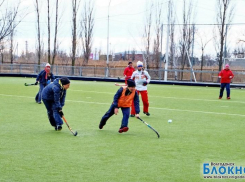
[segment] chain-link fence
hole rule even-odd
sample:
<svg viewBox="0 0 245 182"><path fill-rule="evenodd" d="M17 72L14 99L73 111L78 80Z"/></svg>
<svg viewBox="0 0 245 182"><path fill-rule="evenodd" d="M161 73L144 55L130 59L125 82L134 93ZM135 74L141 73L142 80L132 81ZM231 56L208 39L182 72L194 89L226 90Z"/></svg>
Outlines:
<svg viewBox="0 0 245 182"><path fill-rule="evenodd" d="M193 75L192 71L186 69L182 70L178 69L168 69L167 72L167 81L175 81L196 82L194 81L201 82L211 82L215 83L218 82L218 71L207 71L193 70L195 77ZM54 75L65 76L98 77L102 77L102 78L106 77L106 67L99 67L93 66L95 67L63 66L52 66L52 71ZM0 64L0 74L38 74L44 67L39 65L19 64ZM152 80L164 80L165 69L147 69L150 75ZM109 78L119 78L123 79L124 68L109 68ZM232 70L235 76L232 83L245 83L245 71L240 71Z"/></svg>

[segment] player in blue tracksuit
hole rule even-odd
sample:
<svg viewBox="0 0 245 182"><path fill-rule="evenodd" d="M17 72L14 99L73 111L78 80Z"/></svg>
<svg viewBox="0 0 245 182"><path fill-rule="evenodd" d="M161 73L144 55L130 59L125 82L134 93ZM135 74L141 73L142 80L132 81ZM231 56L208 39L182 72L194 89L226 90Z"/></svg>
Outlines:
<svg viewBox="0 0 245 182"><path fill-rule="evenodd" d="M42 95L42 99L45 106L47 110L48 117L51 125L56 128L54 129L56 130L61 130L62 128L63 122L61 118L64 115L62 109L65 104L66 91L70 86L70 82L68 78L64 77L63 78L59 78L55 79L53 83L50 84L43 89Z"/></svg>
<svg viewBox="0 0 245 182"><path fill-rule="evenodd" d="M44 70L41 71L37 76L35 85L37 85L39 81L39 91L36 96L35 99L35 101L39 104L41 104L41 94L45 86L46 87L51 81L52 83L54 79L55 79L53 74L51 73L50 68L51 67L49 63L47 63Z"/></svg>
<svg viewBox="0 0 245 182"><path fill-rule="evenodd" d="M128 125L128 121L130 113L130 108L132 104L133 101L135 105L136 114L135 117L139 117L140 108L139 107L139 98L137 93L135 89L135 85L136 86L134 81L130 79L128 79L127 82L127 86L121 87L117 92L114 97L113 103L112 103L110 108L109 109L104 115L101 120L99 125L99 129L103 129L104 125L106 125L107 120L113 115L115 114L116 116L118 113L118 109L121 108L123 115L122 121L121 123L121 127L120 127L118 132L121 133L126 132L129 130Z"/></svg>

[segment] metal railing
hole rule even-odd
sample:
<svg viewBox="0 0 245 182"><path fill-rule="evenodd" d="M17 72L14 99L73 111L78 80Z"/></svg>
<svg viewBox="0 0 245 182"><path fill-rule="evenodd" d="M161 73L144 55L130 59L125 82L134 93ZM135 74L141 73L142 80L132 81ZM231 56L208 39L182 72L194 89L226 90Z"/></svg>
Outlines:
<svg viewBox="0 0 245 182"><path fill-rule="evenodd" d="M54 75L65 76L88 77L99 77L106 78L106 71L107 67L98 67L66 66L57 66L52 66L52 71ZM45 68L39 65L21 64L0 64L0 74L37 74ZM191 70L169 69L167 71L168 81L181 81L194 82ZM196 77L197 82L211 82L215 83L218 82L218 71L205 71L193 70ZM152 80L164 80L165 69L147 69L150 75ZM109 78L123 78L123 74L124 68L109 68ZM245 83L245 71L236 71L233 72L235 76L232 83Z"/></svg>

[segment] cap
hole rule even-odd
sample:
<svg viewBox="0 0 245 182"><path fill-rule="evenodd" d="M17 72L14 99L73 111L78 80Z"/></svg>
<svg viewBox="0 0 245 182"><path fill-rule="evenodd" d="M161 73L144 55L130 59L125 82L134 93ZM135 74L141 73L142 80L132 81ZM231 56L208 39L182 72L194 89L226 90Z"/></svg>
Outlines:
<svg viewBox="0 0 245 182"><path fill-rule="evenodd" d="M137 63L137 67L142 66L143 68L143 62L139 61Z"/></svg>
<svg viewBox="0 0 245 182"><path fill-rule="evenodd" d="M66 85L70 83L70 81L67 77L63 77L59 80L61 81L62 85Z"/></svg>
<svg viewBox="0 0 245 182"><path fill-rule="evenodd" d="M44 66L46 67L50 67L52 66L48 63Z"/></svg>
<svg viewBox="0 0 245 182"><path fill-rule="evenodd" d="M135 81L131 79L128 79L127 82L128 87L135 87L136 85L135 86Z"/></svg>

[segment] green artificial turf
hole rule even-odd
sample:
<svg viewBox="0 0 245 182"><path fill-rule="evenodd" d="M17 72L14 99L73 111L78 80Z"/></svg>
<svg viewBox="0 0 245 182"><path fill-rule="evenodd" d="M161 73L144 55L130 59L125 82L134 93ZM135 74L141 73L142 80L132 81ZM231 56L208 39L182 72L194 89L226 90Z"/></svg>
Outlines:
<svg viewBox="0 0 245 182"><path fill-rule="evenodd" d="M24 83L35 83L35 78L14 78L0 77L0 181L9 181L52 182L56 181L113 182L151 182L174 181L204 181L202 173L202 166L204 162L233 162L245 165L244 124L245 117L244 108L244 89L231 89L231 100L218 99L219 88L160 85L149 84L148 89L150 107L149 111L151 115L148 117L141 112L141 117L154 128L158 131L161 137L158 139L156 134L140 121L134 118L129 118L129 131L123 134L118 133L122 117L121 111L117 116L112 116L101 131L98 127L101 118L108 109L118 88L113 83L105 82L71 81L71 85L68 91L65 105L63 111L68 122L73 129L79 133L75 138L64 124L61 132L54 131L49 123L44 105L35 103L34 98L39 86L24 86ZM168 123L168 119L172 119L172 123ZM223 179L220 181L229 181Z"/></svg>

